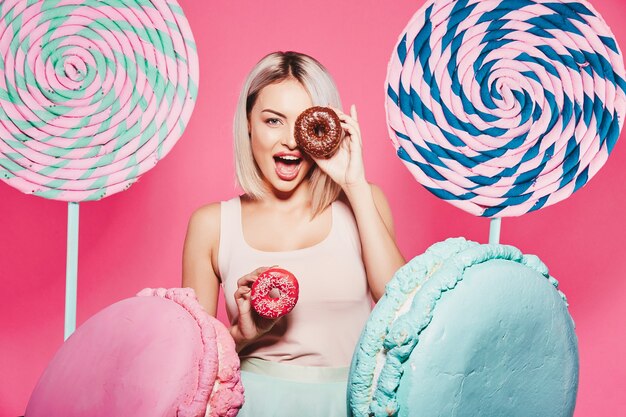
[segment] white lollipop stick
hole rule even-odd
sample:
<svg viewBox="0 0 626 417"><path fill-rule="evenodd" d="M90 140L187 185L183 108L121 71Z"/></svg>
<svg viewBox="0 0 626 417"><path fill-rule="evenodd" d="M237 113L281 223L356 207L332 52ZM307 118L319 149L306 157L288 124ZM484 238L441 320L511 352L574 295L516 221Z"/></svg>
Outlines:
<svg viewBox="0 0 626 417"><path fill-rule="evenodd" d="M68 207L67 251L66 270L66 285L65 308L64 335L64 341L73 333L76 327L77 293L77 277L78 255L78 237L79 215L79 204L74 202L69 202Z"/></svg>
<svg viewBox="0 0 626 417"><path fill-rule="evenodd" d="M500 236L501 222L501 218L492 218L490 221L489 240L489 244L499 244Z"/></svg>

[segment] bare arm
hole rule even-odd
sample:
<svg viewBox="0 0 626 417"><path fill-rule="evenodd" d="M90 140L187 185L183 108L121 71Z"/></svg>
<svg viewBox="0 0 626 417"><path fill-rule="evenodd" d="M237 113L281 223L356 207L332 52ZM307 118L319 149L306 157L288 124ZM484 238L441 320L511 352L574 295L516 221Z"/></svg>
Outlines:
<svg viewBox="0 0 626 417"><path fill-rule="evenodd" d="M183 252L183 258L182 287L192 287L195 291L200 303L210 315L216 316L219 291L219 279L216 272L217 268L217 249L219 244L220 222L220 206L218 202L200 208L193 213L189 221Z"/></svg>
<svg viewBox="0 0 626 417"><path fill-rule="evenodd" d="M183 273L182 286L193 288L201 304L209 314L216 317L219 291L219 283L217 263L217 253L219 245L220 225L220 203L215 203L200 208L194 212L190 219L183 251ZM252 311L250 303L250 286L256 279L258 274L268 267L262 267L238 279L238 287L235 294L225 294L226 297L235 297L239 314L238 322L229 328L230 333L233 337L238 351L261 335L270 330L276 321L261 318Z"/></svg>
<svg viewBox="0 0 626 417"><path fill-rule="evenodd" d="M399 268L406 263L396 244L392 217L390 208L386 199L379 187L364 182L357 185L346 187L345 191L353 210L359 231L362 249L362 256L367 275L368 283L375 302L384 294L385 286Z"/></svg>
<svg viewBox="0 0 626 417"><path fill-rule="evenodd" d="M328 160L316 159L317 165L332 178L335 182L341 186L352 207L358 227L362 248L362 255L367 274L368 284L375 302L383 295L385 286L398 268L404 265L405 261L395 242L392 217L386 198L378 187L370 185L366 180L362 157L362 148L360 128L357 119L356 107L352 105L350 116L338 109L334 109L340 118L346 136L335 155Z"/></svg>

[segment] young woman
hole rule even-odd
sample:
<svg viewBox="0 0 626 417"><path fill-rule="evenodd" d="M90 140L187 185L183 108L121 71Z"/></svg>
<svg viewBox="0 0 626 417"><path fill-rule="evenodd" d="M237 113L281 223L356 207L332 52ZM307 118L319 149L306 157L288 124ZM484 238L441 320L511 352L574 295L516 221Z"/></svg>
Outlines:
<svg viewBox="0 0 626 417"><path fill-rule="evenodd" d="M348 367L361 331L369 315L371 302L381 297L387 282L405 261L395 243L392 219L388 203L379 188L367 182L362 161L361 136L355 107L351 106L350 115L343 113L336 86L325 68L312 57L294 52L277 52L264 57L251 71L242 90L234 119L234 142L237 179L245 194L230 200L206 205L194 212L189 223L183 255L183 286L193 288L205 309L212 315L216 314L220 284L224 291L231 332L241 359L246 402L239 416L345 416ZM294 122L301 112L315 105L332 107L340 118L345 136L337 153L329 159L313 159L298 148L294 138ZM300 289L299 301L291 313L276 320L261 319L250 306L250 288L260 272L275 265L288 270L298 278Z"/></svg>

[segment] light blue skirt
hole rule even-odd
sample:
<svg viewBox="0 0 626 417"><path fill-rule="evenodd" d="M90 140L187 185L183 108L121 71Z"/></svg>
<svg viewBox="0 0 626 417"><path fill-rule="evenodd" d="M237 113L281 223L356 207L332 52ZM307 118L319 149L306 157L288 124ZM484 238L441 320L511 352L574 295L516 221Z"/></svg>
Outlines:
<svg viewBox="0 0 626 417"><path fill-rule="evenodd" d="M245 402L237 417L347 417L346 393L349 367L335 368L291 365L256 359L243 359L241 365L242 380L245 391Z"/></svg>

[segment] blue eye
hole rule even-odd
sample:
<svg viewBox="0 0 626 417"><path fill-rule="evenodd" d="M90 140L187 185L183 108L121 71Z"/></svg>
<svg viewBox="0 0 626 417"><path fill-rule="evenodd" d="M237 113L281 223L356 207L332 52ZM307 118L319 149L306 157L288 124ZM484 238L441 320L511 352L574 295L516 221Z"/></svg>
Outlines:
<svg viewBox="0 0 626 417"><path fill-rule="evenodd" d="M280 124L282 124L281 123L280 119L276 118L268 118L266 121L267 124L271 126L276 126Z"/></svg>

